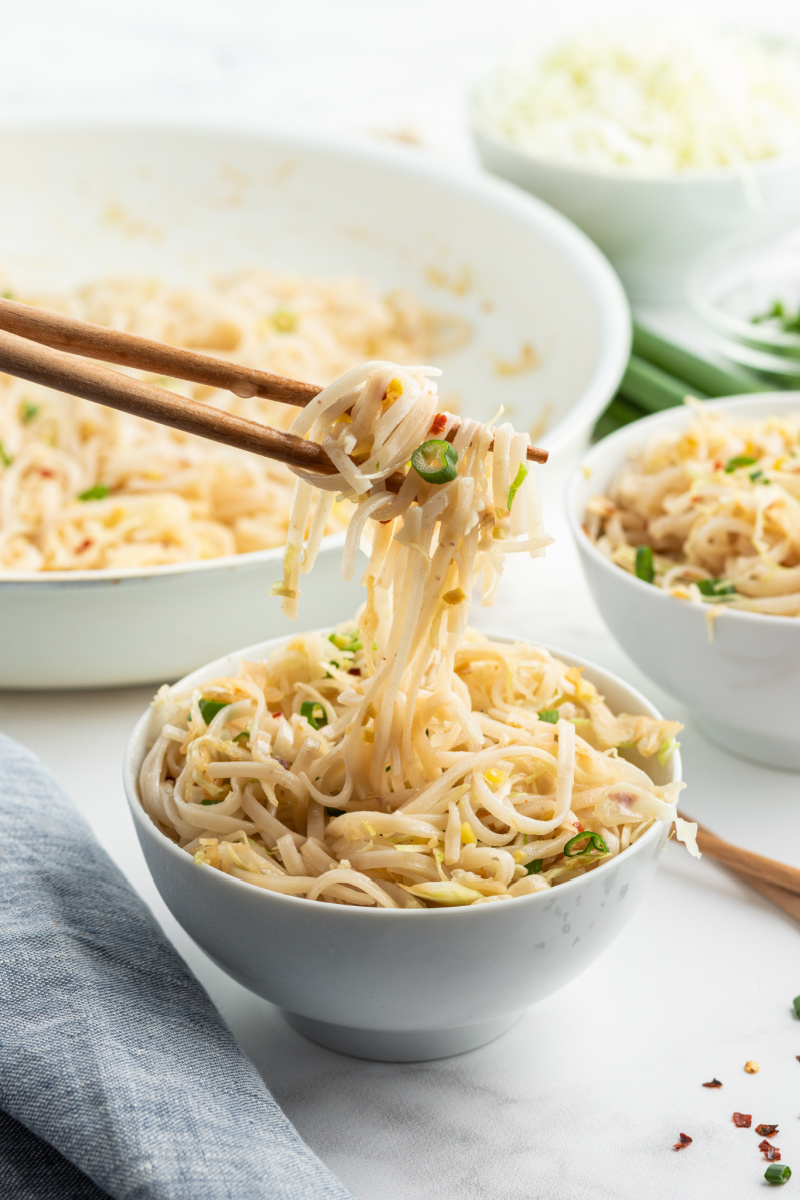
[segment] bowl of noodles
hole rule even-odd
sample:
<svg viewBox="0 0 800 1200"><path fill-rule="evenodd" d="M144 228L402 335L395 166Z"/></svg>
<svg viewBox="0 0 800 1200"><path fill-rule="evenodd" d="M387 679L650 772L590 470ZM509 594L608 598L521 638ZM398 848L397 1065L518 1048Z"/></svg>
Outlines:
<svg viewBox="0 0 800 1200"><path fill-rule="evenodd" d="M337 492L351 511L342 558L343 576L352 573L359 543L368 555L357 619L331 629L273 642L221 659L158 694L131 737L125 764L126 789L144 852L167 904L205 950L238 979L284 1008L292 1024L320 1042L357 1055L401 1059L437 1057L478 1046L506 1029L523 1007L578 973L616 932L651 872L670 825L694 850L694 827L678 814L677 722L664 720L622 681L544 649L482 636L469 628L470 603L477 583L483 604L492 603L509 553L539 559L551 539L544 532L528 436L506 423L493 427L443 414L438 437L419 442L438 415L437 369L368 362L325 388L294 425L330 452L338 476L303 476L295 492L280 592L286 615L297 614L301 563L312 569L319 550L313 537ZM408 463L396 492L386 484Z"/></svg>
<svg viewBox="0 0 800 1200"><path fill-rule="evenodd" d="M2 129L4 232L0 231L3 293L96 322L324 385L364 359L442 363L447 373L443 405L487 422L502 405L517 423L553 450L586 432L615 389L627 356L630 329L626 303L616 277L588 240L558 214L496 182L451 174L405 152L340 146L292 137L187 129L84 127ZM0 687L23 688L108 686L172 678L229 647L289 630L269 589L278 580L294 480L287 469L3 376L0 380L0 607L4 628L13 631L0 662ZM344 523L335 504L328 515L315 581L303 599L307 627L334 623L353 612L358 593L340 580L338 567ZM287 426L293 415L265 402L158 378L161 386L269 423Z"/></svg>
<svg viewBox="0 0 800 1200"><path fill-rule="evenodd" d="M604 439L590 451L573 477L568 503L570 521L592 594L610 630L633 660L662 687L685 703L708 736L730 751L771 766L800 770L800 439L800 393L781 392L708 401L648 417Z"/></svg>
<svg viewBox="0 0 800 1200"><path fill-rule="evenodd" d="M678 751L662 752L677 728L623 680L570 655L475 634L455 666L478 698L510 665L527 691L525 706L540 735L519 740L533 758L516 759L521 774L539 779L539 815L548 815L541 801L558 786L558 752L552 705L565 686L575 712L578 750L576 781L566 812L552 814L546 833L513 831L484 806L509 764L495 742L471 778L457 780L449 795L422 796L409 812L373 811L348 803L348 812L311 802L316 815L292 817L316 721L308 697L329 674L339 688L362 654L340 649L352 641L349 628L264 643L217 660L162 693L138 724L128 748L123 776L135 828L156 886L175 918L216 964L243 985L279 1006L294 1027L322 1045L361 1057L400 1061L438 1058L475 1048L511 1028L526 1007L555 992L587 969L623 928L645 896L666 841L681 773ZM227 742L233 751L213 755L220 760L251 744L237 732L249 728L260 702L263 706L262 727L289 758L258 766L247 753L245 770L260 775L242 790L243 804L199 787L178 816L163 784L179 777L187 759L179 749L189 730ZM646 756L635 747L611 753L610 746L638 737ZM233 777L220 774L203 780L213 788ZM624 729L613 726L623 712Z"/></svg>

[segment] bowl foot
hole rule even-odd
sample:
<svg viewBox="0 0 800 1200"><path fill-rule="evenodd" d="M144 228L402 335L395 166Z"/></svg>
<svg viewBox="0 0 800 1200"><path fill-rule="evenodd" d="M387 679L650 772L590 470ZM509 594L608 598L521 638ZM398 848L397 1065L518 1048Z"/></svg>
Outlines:
<svg viewBox="0 0 800 1200"><path fill-rule="evenodd" d="M356 1057L382 1061L407 1062L437 1059L459 1054L479 1047L492 1041L510 1029L523 1016L521 1011L487 1022L454 1028L392 1031L365 1029L330 1024L289 1012L283 1011L284 1017L292 1027L310 1039L330 1049Z"/></svg>
<svg viewBox="0 0 800 1200"><path fill-rule="evenodd" d="M695 715L695 720L700 729L715 743L736 756L768 766L787 770L800 771L800 732L795 739L776 738L739 729L735 729L702 716Z"/></svg>

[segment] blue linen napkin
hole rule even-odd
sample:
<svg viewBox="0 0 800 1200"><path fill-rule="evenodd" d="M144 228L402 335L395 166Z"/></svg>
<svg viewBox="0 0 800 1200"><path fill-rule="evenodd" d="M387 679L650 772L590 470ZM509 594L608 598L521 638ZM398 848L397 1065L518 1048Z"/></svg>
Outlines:
<svg viewBox="0 0 800 1200"><path fill-rule="evenodd" d="M0 734L0 1172L3 1200L280 1200L352 1200L348 1192L301 1140L220 1018L211 1001L169 943L145 905L97 843L89 827L42 764L27 750Z"/></svg>

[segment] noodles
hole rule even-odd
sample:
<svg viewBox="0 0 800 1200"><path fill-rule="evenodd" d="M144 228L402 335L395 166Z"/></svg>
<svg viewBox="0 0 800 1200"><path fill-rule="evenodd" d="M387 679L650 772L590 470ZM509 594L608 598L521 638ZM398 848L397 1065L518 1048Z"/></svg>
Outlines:
<svg viewBox="0 0 800 1200"><path fill-rule="evenodd" d="M349 460L341 476L297 480L282 582L276 588L288 613L296 611L300 575L314 564L301 532L334 487L356 506L347 539L360 534L371 554L364 581L367 599L355 624L296 638L273 653L266 663L243 663L237 676L216 679L189 695L162 687L153 709L155 739L140 772L140 799L153 820L197 860L264 888L334 903L413 908L487 903L546 889L586 872L638 839L656 819L674 820L680 783L657 787L642 769L618 755L622 745L665 760L672 751L678 723L612 714L581 672L530 646L496 644L467 629L469 598L476 582L490 601L509 549L539 556L547 543L526 461L527 437L463 420L453 440L458 469L441 441L453 418L438 413L432 370L376 362L350 372L326 389L293 426ZM395 496L384 480L421 454L426 473L448 481L430 482L412 466Z"/></svg>
<svg viewBox="0 0 800 1200"><path fill-rule="evenodd" d="M586 530L601 552L624 569L636 574L637 546L651 547L653 582L678 598L774 615L800 616L800 414L749 421L697 407L685 432L659 435L618 472L605 496L594 498L587 507Z"/></svg>
<svg viewBox="0 0 800 1200"><path fill-rule="evenodd" d="M284 545L293 479L285 466L6 376L0 376L0 572L141 568L249 552ZM196 289L180 289L162 283L132 279L100 280L61 296L17 297L93 322L238 361L304 381L325 383L377 351L407 360L460 344L467 334L461 322L434 317L404 292L380 298L367 283L351 278L323 280L252 271ZM169 389L254 420L285 428L293 415L287 406L160 377L141 375ZM314 532L315 540L345 524L338 505L332 504Z"/></svg>

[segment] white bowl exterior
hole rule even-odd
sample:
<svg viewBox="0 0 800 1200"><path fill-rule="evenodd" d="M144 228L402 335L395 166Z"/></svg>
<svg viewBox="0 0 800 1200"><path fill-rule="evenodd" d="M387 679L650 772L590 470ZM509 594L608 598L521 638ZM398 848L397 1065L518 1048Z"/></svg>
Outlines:
<svg viewBox="0 0 800 1200"><path fill-rule="evenodd" d="M708 609L679 599L641 581L609 561L590 541L581 528L588 500L605 491L612 478L632 453L657 434L682 427L690 418L685 409L674 409L635 423L601 441L591 450L573 476L568 499L570 521L590 589L604 621L627 654L649 677L691 709L708 732L728 749L773 766L800 770L800 619L723 610L710 626ZM800 393L779 392L705 402L703 408L732 412L743 418L800 411Z"/></svg>
<svg viewBox="0 0 800 1200"><path fill-rule="evenodd" d="M631 174L583 170L530 156L476 128L473 135L483 167L533 193L570 218L591 237L617 270L631 299L641 302L683 298L687 270L700 252L724 234L759 229L799 211L800 155L747 166L738 172L732 169L665 177L646 177Z"/></svg>
<svg viewBox="0 0 800 1200"><path fill-rule="evenodd" d="M357 274L384 291L406 287L430 309L464 319L476 330L468 345L443 358L442 397L457 392L468 415L488 421L502 402L510 418L556 449L587 431L614 392L627 362L630 333L629 309L618 281L596 248L560 215L497 181L449 173L419 156L379 148L357 148L293 137L201 130L117 126L0 128L0 183L4 220L0 226L0 256L5 274L21 288L60 289L106 274L156 275L189 284L251 265L315 275ZM267 590L280 574L279 555L271 552L161 572L145 570L134 579L94 572L91 579L36 576L35 587L0 579L0 623L14 632L14 645L0 657L0 687L106 686L173 678L228 646L278 634L288 629ZM351 616L360 600L357 587L345 588L338 579L340 550L325 542L314 574L306 580L299 614L306 628ZM497 361L516 361L525 342L533 345L542 363L530 373L501 373ZM223 633L209 633L211 611Z"/></svg>
<svg viewBox="0 0 800 1200"><path fill-rule="evenodd" d="M267 893L195 862L158 830L139 804L137 773L151 739L149 712L139 722L128 746L124 769L125 787L142 850L161 896L179 923L219 966L248 988L293 1014L325 1026L341 1027L336 1047L368 1057L436 1057L478 1044L501 1032L521 1009L553 993L587 968L619 933L644 895L667 837L666 826L657 826L612 862L547 893L469 909L402 911L346 908ZM615 709L659 715L644 698L613 675L556 650L567 661L583 667ZM280 643L273 641L223 658L181 681L187 688L231 670L239 659L261 659ZM658 783L681 777L677 754L667 768L653 767ZM393 1052L393 1036L403 1050ZM299 1025L313 1037L316 1030Z"/></svg>

